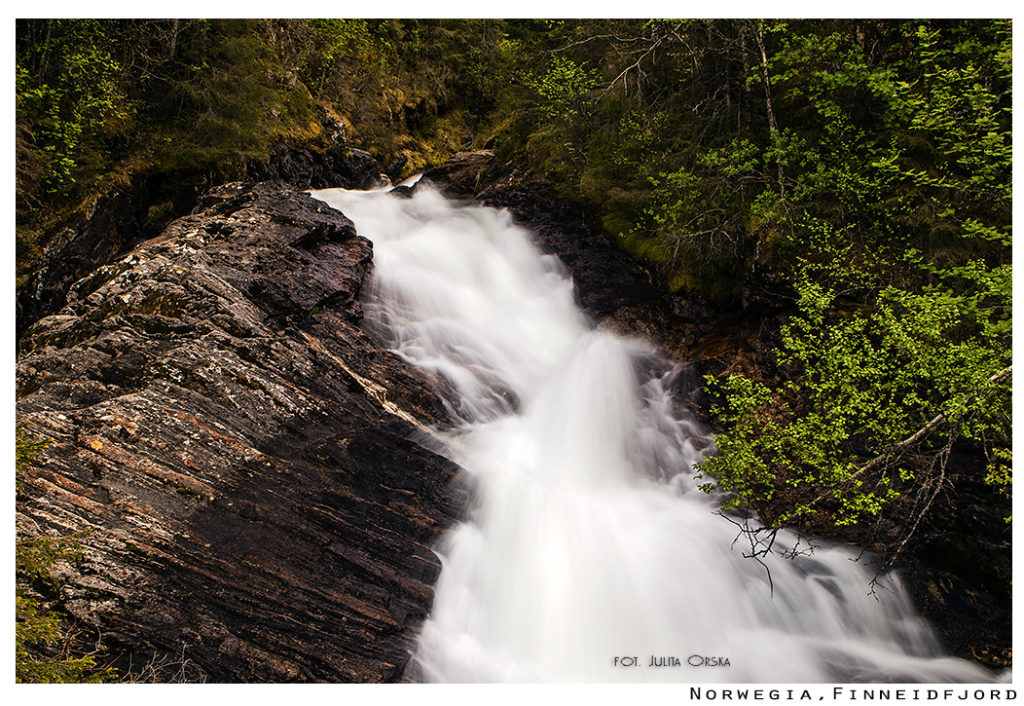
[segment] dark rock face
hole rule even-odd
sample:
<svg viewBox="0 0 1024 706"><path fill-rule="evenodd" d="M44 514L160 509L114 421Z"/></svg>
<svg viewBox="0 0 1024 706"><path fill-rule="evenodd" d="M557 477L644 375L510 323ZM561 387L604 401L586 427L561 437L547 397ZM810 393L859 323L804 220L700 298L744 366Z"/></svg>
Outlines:
<svg viewBox="0 0 1024 706"><path fill-rule="evenodd" d="M388 193L394 197L407 199L412 197L414 192L414 186L399 185L390 190Z"/></svg>
<svg viewBox="0 0 1024 706"><path fill-rule="evenodd" d="M951 491L940 495L908 548L908 567L902 574L917 606L931 621L949 650L997 670L1012 667L1012 526L1005 520L1013 513L1010 497L996 495L983 481L986 465L984 456L976 451L954 450L947 469Z"/></svg>
<svg viewBox="0 0 1024 706"><path fill-rule="evenodd" d="M207 195L204 212L178 219L160 235L73 285L66 308L37 322L22 340L17 369L18 421L26 432L53 442L26 474L17 501L18 526L32 534L84 532L85 561L67 573L61 601L90 642L100 643L124 673L171 654L216 681L386 681L400 679L416 629L428 611L440 562L428 547L460 508L455 466L418 443L445 415L426 378L378 346L361 330L358 294L372 262L372 247L343 215L279 182L248 189L230 184Z"/></svg>
<svg viewBox="0 0 1024 706"><path fill-rule="evenodd" d="M100 199L89 209L62 227L49 243L43 258L43 265L30 276L24 286L19 289L16 300L16 333L20 337L30 324L63 305L65 293L70 285L88 271L116 256L137 238L138 218L130 198L125 194L117 194L107 199Z"/></svg>
<svg viewBox="0 0 1024 706"><path fill-rule="evenodd" d="M481 177L486 167L490 164L494 157L494 152L487 150L477 150L477 151L457 153L443 163L424 172L422 179L437 186L446 195L453 198L472 198L477 195L481 188Z"/></svg>
<svg viewBox="0 0 1024 706"><path fill-rule="evenodd" d="M323 187L338 186L355 189L369 189L381 186L387 186L390 182L390 177L382 172L382 168L373 156L363 150L347 147L336 151L330 155L332 168L334 177L332 181L323 183Z"/></svg>
<svg viewBox="0 0 1024 706"><path fill-rule="evenodd" d="M317 151L285 145L277 145L272 149L269 162L265 170L260 170L256 177L263 179L281 179L299 188L308 189L339 187L355 189L369 189L390 184L390 179L373 156L363 150L341 145L326 151Z"/></svg>
<svg viewBox="0 0 1024 706"><path fill-rule="evenodd" d="M17 293L16 333L20 337L30 325L43 316L54 312L65 304L67 291L72 283L125 252L146 237L155 234L154 224L166 224L173 215L181 215L191 210L197 195L212 185L210 174L186 172L135 174L130 183L105 195L93 199L81 209L75 211L59 225L47 243L41 258L41 267L31 274Z"/></svg>
<svg viewBox="0 0 1024 706"><path fill-rule="evenodd" d="M392 182L398 181L401 175L402 170L406 165L409 159L404 155L398 155L389 161L385 167L384 172Z"/></svg>

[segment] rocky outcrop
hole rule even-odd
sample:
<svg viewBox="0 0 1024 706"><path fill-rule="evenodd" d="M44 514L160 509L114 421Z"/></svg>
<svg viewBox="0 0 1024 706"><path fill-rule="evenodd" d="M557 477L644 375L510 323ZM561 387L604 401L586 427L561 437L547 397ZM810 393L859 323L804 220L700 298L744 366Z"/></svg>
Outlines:
<svg viewBox="0 0 1024 706"><path fill-rule="evenodd" d="M85 560L65 573L60 602L76 623L79 635L124 673L173 659L214 681L386 681L400 679L416 628L428 611L440 563L429 547L460 507L454 466L422 443L445 415L426 378L377 345L360 327L359 289L372 264L372 247L343 215L279 182L248 189L231 184L206 195L203 211L174 221L163 233L72 285L65 308L37 322L21 341L17 370L17 416L23 432L52 443L24 474L17 500L17 526L26 534L79 534Z"/></svg>
<svg viewBox="0 0 1024 706"><path fill-rule="evenodd" d="M1012 502L1008 496L996 493L985 483L986 459L977 449L956 448L951 455L947 469L949 490L940 494L908 546L903 576L919 610L928 617L948 649L958 655L975 660L995 670L1012 667L1013 606L1012 601L1012 525L1006 520L1012 514ZM904 517L913 511L911 498L903 500Z"/></svg>
<svg viewBox="0 0 1024 706"><path fill-rule="evenodd" d="M491 149L457 153L441 164L426 170L423 174L422 180L426 183L432 183L446 195L452 198L472 198L480 192L482 185L481 178L486 168L492 161L495 155Z"/></svg>
<svg viewBox="0 0 1024 706"><path fill-rule="evenodd" d="M166 223L173 214L181 215L192 210L197 195L212 185L209 175L197 172L140 173L103 195L92 197L53 227L39 260L40 265L19 284L17 295L16 333L20 337L28 327L40 318L56 311L65 304L68 288L77 280L120 255L149 235L154 235L152 228Z"/></svg>
<svg viewBox="0 0 1024 706"><path fill-rule="evenodd" d="M227 180L215 170L199 169L134 174L128 182L92 199L70 213L48 233L38 267L18 286L16 332L19 337L40 318L56 311L64 305L69 287L81 278L122 255L144 239L155 235L173 219L192 212L200 196L211 187ZM365 189L388 185L389 179L373 155L346 144L336 131L325 131L324 144L304 146L279 144L273 147L265 161L255 161L245 165L243 170L251 182L280 179L300 189L335 187Z"/></svg>
<svg viewBox="0 0 1024 706"><path fill-rule="evenodd" d="M300 188L311 189L339 187L355 189L370 189L389 185L390 179L375 158L366 151L343 145L324 151L291 146L281 144L273 148L266 169L257 170L256 177L263 179L280 179Z"/></svg>

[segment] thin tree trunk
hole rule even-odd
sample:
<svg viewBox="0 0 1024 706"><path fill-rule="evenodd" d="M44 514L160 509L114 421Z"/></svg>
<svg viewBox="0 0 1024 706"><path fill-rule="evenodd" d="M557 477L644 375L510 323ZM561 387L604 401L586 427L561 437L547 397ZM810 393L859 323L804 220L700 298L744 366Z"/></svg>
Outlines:
<svg viewBox="0 0 1024 706"><path fill-rule="evenodd" d="M169 54L170 61L174 59L176 54L176 48L178 39L180 20L178 19L172 20L171 39Z"/></svg>
<svg viewBox="0 0 1024 706"><path fill-rule="evenodd" d="M777 152L780 147L780 137L771 98L771 86L768 71L767 58L761 24L759 20L755 25L755 30L754 34L761 57L761 75L764 88L766 105L771 141ZM776 156L778 179L780 191L780 196L785 196L785 191L783 167L778 155Z"/></svg>
<svg viewBox="0 0 1024 706"><path fill-rule="evenodd" d="M38 75L41 77L45 76L45 71L48 63L50 42L51 37L53 20L51 19L47 19L45 24L46 28L46 35L43 41L43 51L39 61Z"/></svg>

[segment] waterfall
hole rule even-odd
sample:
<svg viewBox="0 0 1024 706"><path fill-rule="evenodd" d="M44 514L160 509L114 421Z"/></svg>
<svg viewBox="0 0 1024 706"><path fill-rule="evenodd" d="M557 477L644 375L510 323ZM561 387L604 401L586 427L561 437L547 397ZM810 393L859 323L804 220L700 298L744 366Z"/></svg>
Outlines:
<svg viewBox="0 0 1024 706"><path fill-rule="evenodd" d="M464 519L436 548L443 564L432 610L421 630L412 663L412 675L431 682L614 681L755 682L909 682L990 681L993 674L969 662L944 655L927 623L917 615L896 575L881 576L872 587L875 570L849 548L816 541L813 554L746 559L736 526L718 513L716 501L698 488L692 470L711 440L696 421L675 410L669 391L677 371L644 341L624 338L594 326L574 303L572 281L557 258L542 254L506 211L455 204L422 185L406 200L378 191L319 190L312 195L345 213L374 245L375 272L364 303L368 321L380 329L400 356L435 375L455 428L444 434L445 453L464 469L474 497ZM796 536L780 531L775 549L795 550Z"/></svg>

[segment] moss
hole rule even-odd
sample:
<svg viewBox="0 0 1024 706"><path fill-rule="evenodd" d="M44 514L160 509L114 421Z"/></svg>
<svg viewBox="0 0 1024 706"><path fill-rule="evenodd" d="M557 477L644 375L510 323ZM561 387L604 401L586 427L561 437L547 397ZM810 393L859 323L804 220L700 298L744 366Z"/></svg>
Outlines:
<svg viewBox="0 0 1024 706"><path fill-rule="evenodd" d="M37 266L42 253L40 245L40 234L37 229L24 225L17 225L16 230L16 262L17 284L19 288L25 284L29 275Z"/></svg>
<svg viewBox="0 0 1024 706"><path fill-rule="evenodd" d="M20 476L28 467L35 463L39 455L52 443L52 439L38 438L31 434L23 431L23 427L19 425L16 429L16 443L15 447L16 457L16 475Z"/></svg>
<svg viewBox="0 0 1024 706"><path fill-rule="evenodd" d="M125 542L125 549L131 554L137 557L147 560L155 560L157 557L151 552L131 542Z"/></svg>
<svg viewBox="0 0 1024 706"><path fill-rule="evenodd" d="M80 321L72 327L62 329L52 333L39 333L29 338L25 337L20 340L21 347L18 352L26 353L50 346L58 348L70 348L95 336L99 328L91 323L84 323Z"/></svg>
<svg viewBox="0 0 1024 706"><path fill-rule="evenodd" d="M615 245L627 253L655 266L661 273L665 287L672 293L683 293L717 303L731 303L736 301L742 292L743 279L732 273L730 262L720 262L690 252L684 247L678 247L665 236L650 236L642 235L633 230L612 233ZM615 216L609 214L611 228L621 227L621 223L614 220Z"/></svg>
<svg viewBox="0 0 1024 706"><path fill-rule="evenodd" d="M194 500L203 501L207 499L201 494L188 489L182 486L175 487L175 492L180 495L185 496Z"/></svg>
<svg viewBox="0 0 1024 706"><path fill-rule="evenodd" d="M267 391L265 387L260 382L240 373L235 373L234 376L235 380L241 384L255 391L266 393Z"/></svg>

